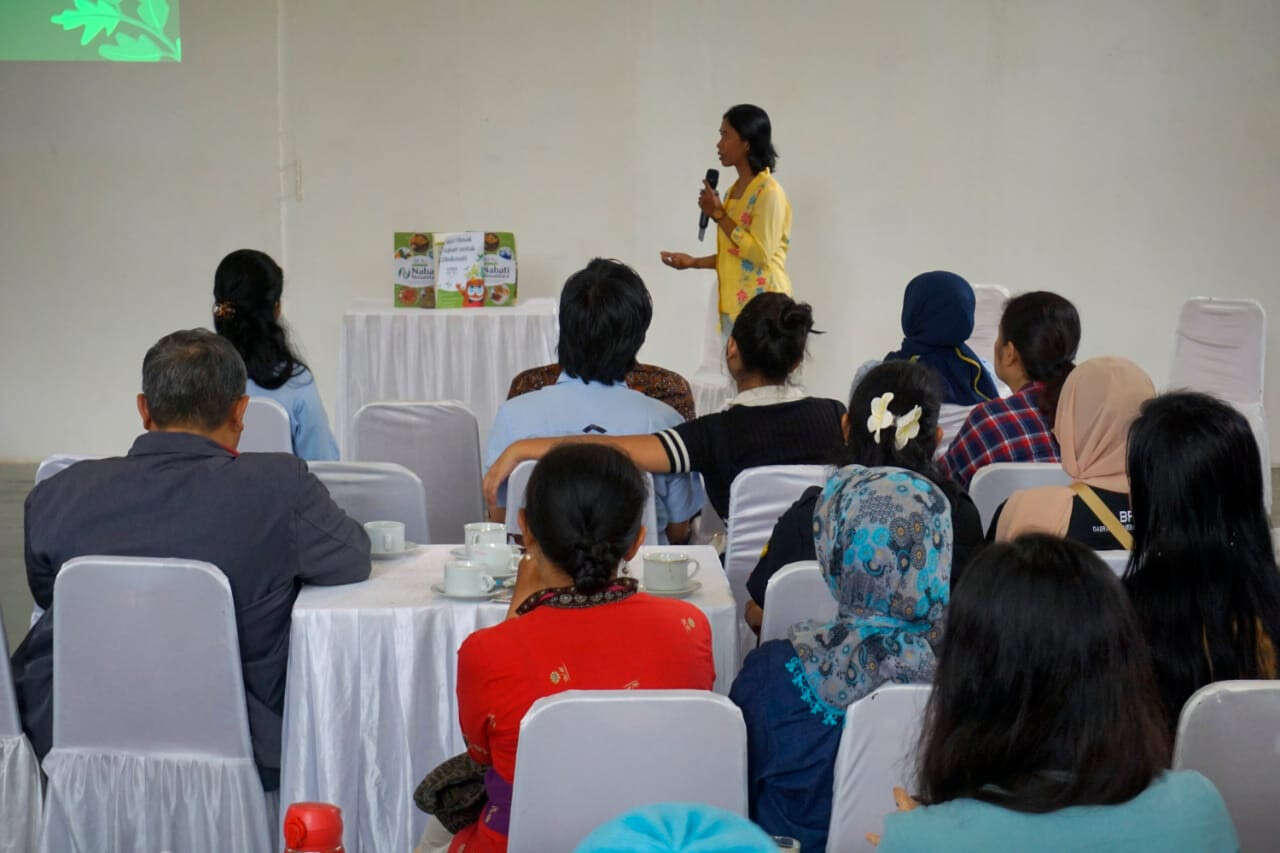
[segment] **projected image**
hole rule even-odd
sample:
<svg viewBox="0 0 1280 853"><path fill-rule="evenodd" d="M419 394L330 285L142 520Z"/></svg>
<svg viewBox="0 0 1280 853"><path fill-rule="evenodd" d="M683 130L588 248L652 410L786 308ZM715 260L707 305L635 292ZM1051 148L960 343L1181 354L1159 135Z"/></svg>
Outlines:
<svg viewBox="0 0 1280 853"><path fill-rule="evenodd" d="M181 43L177 0L0 0L0 60L26 60L144 62L181 61Z"/></svg>

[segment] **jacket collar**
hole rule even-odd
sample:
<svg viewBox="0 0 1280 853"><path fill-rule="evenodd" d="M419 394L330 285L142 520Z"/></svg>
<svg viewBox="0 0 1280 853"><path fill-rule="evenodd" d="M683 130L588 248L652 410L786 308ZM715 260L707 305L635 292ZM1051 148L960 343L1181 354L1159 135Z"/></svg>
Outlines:
<svg viewBox="0 0 1280 853"><path fill-rule="evenodd" d="M136 438L128 453L129 456L137 456L167 454L179 454L216 457L216 456L235 457L239 455L237 451L230 449L206 437L187 432L165 432L156 431L144 433Z"/></svg>

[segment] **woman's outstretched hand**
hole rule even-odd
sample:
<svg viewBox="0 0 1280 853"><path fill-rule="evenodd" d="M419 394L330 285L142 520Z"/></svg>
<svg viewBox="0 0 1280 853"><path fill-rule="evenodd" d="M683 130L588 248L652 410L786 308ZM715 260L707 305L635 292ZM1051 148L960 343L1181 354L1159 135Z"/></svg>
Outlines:
<svg viewBox="0 0 1280 853"><path fill-rule="evenodd" d="M681 270L692 268L696 265L696 259L687 253L662 251L660 255L663 263L675 269Z"/></svg>

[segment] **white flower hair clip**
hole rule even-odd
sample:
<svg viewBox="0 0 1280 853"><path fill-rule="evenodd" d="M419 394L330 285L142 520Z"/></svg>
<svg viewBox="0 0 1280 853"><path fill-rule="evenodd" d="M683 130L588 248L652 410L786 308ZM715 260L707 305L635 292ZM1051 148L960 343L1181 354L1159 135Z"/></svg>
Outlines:
<svg viewBox="0 0 1280 853"><path fill-rule="evenodd" d="M879 441L881 430L893 428L895 430L894 439L895 449L902 450L909 441L920 433L920 423L923 413L921 406L916 405L905 415L895 416L888 406L894 397L893 392L886 392L871 401L871 413L867 420L867 431L873 435L875 442Z"/></svg>

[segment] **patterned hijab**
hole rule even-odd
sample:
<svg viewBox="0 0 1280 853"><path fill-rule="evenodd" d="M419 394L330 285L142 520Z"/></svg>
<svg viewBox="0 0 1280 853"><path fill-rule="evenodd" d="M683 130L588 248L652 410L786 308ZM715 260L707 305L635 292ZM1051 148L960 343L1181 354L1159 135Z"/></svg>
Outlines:
<svg viewBox="0 0 1280 853"><path fill-rule="evenodd" d="M846 707L886 682L912 683L931 682L936 665L935 649L942 635L949 592L953 537L949 502L940 489L916 473L893 467L869 468L853 465L838 469L828 481L813 515L817 560L839 607L835 621L823 624L810 620L790 626L789 637L797 655L788 665L796 685L815 713L823 712L823 723L836 726Z"/></svg>

